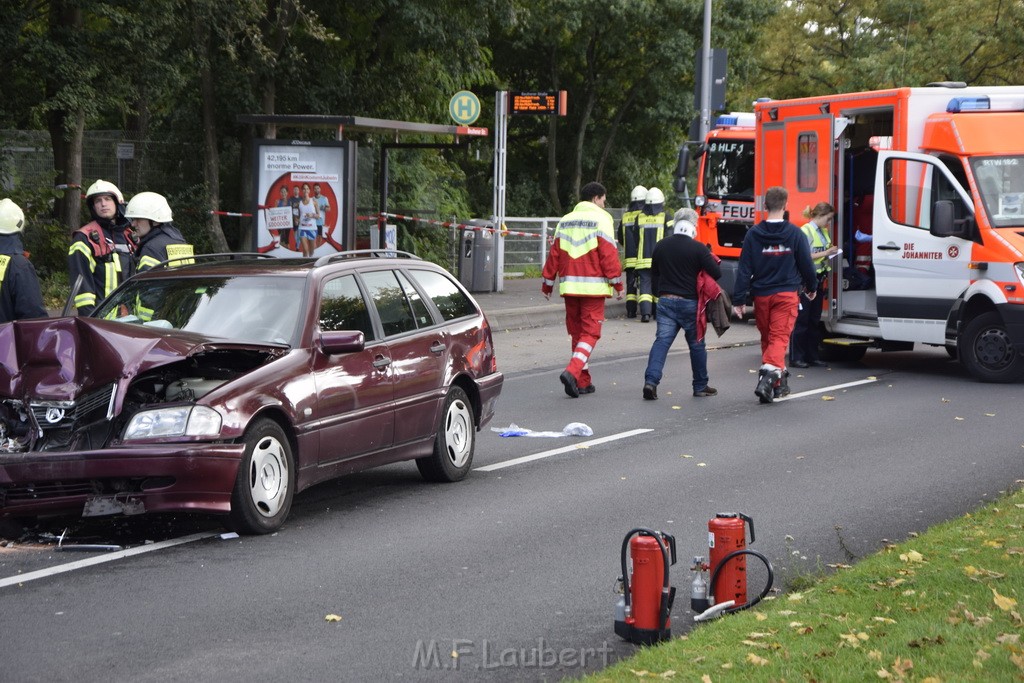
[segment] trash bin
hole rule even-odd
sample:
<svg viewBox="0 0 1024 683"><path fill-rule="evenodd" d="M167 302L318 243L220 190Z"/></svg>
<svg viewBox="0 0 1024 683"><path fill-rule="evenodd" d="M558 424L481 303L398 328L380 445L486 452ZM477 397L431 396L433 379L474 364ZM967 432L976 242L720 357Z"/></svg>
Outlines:
<svg viewBox="0 0 1024 683"><path fill-rule="evenodd" d="M458 272L460 282L471 292L492 292L494 277L494 236L491 230L480 230L464 229L461 233L459 249ZM479 225L484 226L489 224L481 221Z"/></svg>

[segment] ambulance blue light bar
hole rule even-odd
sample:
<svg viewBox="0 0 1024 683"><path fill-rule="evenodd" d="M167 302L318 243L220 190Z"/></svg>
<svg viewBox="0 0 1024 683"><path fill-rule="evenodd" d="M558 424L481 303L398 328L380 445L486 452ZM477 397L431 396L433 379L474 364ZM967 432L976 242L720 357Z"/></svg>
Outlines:
<svg viewBox="0 0 1024 683"><path fill-rule="evenodd" d="M956 97L950 100L946 108L947 113L959 113L975 111L1024 111L1024 95L1000 95L988 96Z"/></svg>

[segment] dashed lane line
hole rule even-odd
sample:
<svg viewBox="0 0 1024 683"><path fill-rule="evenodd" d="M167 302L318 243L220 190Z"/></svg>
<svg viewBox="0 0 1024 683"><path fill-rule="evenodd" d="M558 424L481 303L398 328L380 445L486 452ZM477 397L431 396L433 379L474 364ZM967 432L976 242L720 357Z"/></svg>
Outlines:
<svg viewBox="0 0 1024 683"><path fill-rule="evenodd" d="M878 382L877 378L866 378L868 379L859 380L825 387L791 394L785 397L774 399L774 402L781 402L814 395L846 388L873 383Z"/></svg>
<svg viewBox="0 0 1024 683"><path fill-rule="evenodd" d="M654 430L642 428L628 431L574 444L573 445L524 456L486 466L475 468L475 471L488 472L530 462L560 454L590 447L596 445L627 438L649 432Z"/></svg>
<svg viewBox="0 0 1024 683"><path fill-rule="evenodd" d="M0 579L0 588L21 584L31 581L104 563L111 562L137 555L163 549L204 539L219 535L221 532L205 532L136 547L81 560L45 569Z"/></svg>

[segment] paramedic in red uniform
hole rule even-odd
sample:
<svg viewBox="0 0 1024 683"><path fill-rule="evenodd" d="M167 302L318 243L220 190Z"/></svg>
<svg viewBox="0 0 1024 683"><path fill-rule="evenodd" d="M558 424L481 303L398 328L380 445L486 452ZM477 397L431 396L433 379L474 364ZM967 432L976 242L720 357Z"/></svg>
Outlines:
<svg viewBox="0 0 1024 683"><path fill-rule="evenodd" d="M570 336L573 350L570 362L560 376L566 394L573 398L596 391L586 365L601 334L605 301L614 292L617 299L622 299L621 265L614 235L614 220L605 210L606 190L600 183L590 182L581 189L579 202L572 211L560 220L542 274L542 292L549 300L557 278L566 309L566 327Z"/></svg>

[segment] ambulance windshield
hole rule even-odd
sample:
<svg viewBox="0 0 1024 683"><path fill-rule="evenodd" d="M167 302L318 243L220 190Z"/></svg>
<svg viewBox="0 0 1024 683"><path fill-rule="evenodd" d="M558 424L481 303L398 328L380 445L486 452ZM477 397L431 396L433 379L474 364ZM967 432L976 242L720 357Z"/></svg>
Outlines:
<svg viewBox="0 0 1024 683"><path fill-rule="evenodd" d="M708 142L703 176L704 194L709 198L716 199L753 201L754 187L754 144L752 140L735 140L721 139Z"/></svg>
<svg viewBox="0 0 1024 683"><path fill-rule="evenodd" d="M1000 156L1000 157L971 158L971 167L987 213L993 227L1024 226L1024 156Z"/></svg>

